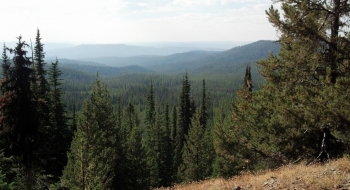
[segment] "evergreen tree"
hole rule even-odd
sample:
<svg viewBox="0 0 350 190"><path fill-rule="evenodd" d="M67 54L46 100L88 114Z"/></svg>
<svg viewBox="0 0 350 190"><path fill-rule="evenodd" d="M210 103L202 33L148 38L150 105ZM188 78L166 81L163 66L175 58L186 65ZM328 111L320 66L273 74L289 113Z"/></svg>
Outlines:
<svg viewBox="0 0 350 190"><path fill-rule="evenodd" d="M212 134L212 128L209 124L209 116L208 112L210 100L208 98L206 92L205 80L203 80L202 93L200 108L194 120L192 118L192 123L190 126L190 131L186 137L186 144L185 144L182 156L183 162L180 167L178 176L182 176L183 181L198 181L210 176L212 173L212 166L214 158L214 154Z"/></svg>
<svg viewBox="0 0 350 190"><path fill-rule="evenodd" d="M16 49L8 49L10 53L14 53L13 62L13 66L9 66L7 78L3 78L0 85L3 93L0 99L1 104L0 108L1 116L0 120L1 132L0 134L3 140L5 148L5 157L13 156L18 164L19 163L21 167L21 176L22 186L19 188L28 189L33 188L36 182L37 170L39 170L41 165L37 156L39 148L39 142L40 136L38 128L39 124L38 119L39 115L37 111L38 106L38 102L35 98L34 94L31 90L31 83L32 79L31 75L33 71L29 66L33 63L26 56L26 52L24 48L29 46L26 43L21 41L21 35L15 48Z"/></svg>
<svg viewBox="0 0 350 190"><path fill-rule="evenodd" d="M188 79L188 75L187 72L183 79L183 83L182 90L180 94L180 103L178 115L177 130L175 144L175 151L174 160L175 168L177 168L181 165L182 161L182 157L183 147L186 140L185 137L188 133L189 128L191 124L191 118L195 111L195 109L193 101L192 101L190 92L191 88Z"/></svg>
<svg viewBox="0 0 350 190"><path fill-rule="evenodd" d="M146 153L142 145L142 136L140 125L140 121L137 113L133 105L130 102L126 108L125 108L122 121L122 124L119 130L118 137L119 143L117 142L119 149L115 163L115 176L112 182L112 188L119 189L149 189L149 177L148 179L149 172L147 168L147 164Z"/></svg>
<svg viewBox="0 0 350 190"><path fill-rule="evenodd" d="M216 155L214 164L213 165L213 176L218 177L224 177L228 178L238 174L238 172L242 170L244 165L240 154L239 147L241 146L239 142L240 137L236 133L231 130L235 128L233 128L232 123L234 122L231 117L226 115L224 110L222 106L217 110L216 119L214 129L214 139L215 155Z"/></svg>
<svg viewBox="0 0 350 190"><path fill-rule="evenodd" d="M349 60L348 55L349 49L347 45L348 35L344 35L348 32L347 13L350 6L346 1L334 0L325 2L313 1L287 1L281 0L281 12L273 7L266 11L270 22L278 30L281 49L277 57L272 54L266 59L257 62L267 83L256 92L249 92L249 86L241 90L233 108L233 123L225 132L230 135L227 139L239 138L239 145L244 152L237 149L235 154L241 154L242 158L248 158L253 167L272 167L289 161L306 159L311 160L341 156L344 151L341 141L348 138L348 128L350 122L348 106L350 102L345 89L349 88ZM321 142L327 142L325 147Z"/></svg>
<svg viewBox="0 0 350 190"><path fill-rule="evenodd" d="M112 181L111 187L119 187L122 189L127 189L130 184L128 184L128 176L127 172L128 166L126 153L127 151L127 140L131 133L128 129L123 122L126 121L122 119L124 118L123 109L121 103L120 97L117 98L116 123L116 144L115 148L114 167L113 165L114 171L114 177Z"/></svg>
<svg viewBox="0 0 350 190"><path fill-rule="evenodd" d="M6 49L5 42L3 46L2 61L2 78L3 82L2 80L3 85L2 85L3 87L1 89L2 94L4 94L7 90L7 89L6 85L8 81L6 81L9 77L9 69L11 64L6 52L7 52L7 47Z"/></svg>
<svg viewBox="0 0 350 190"><path fill-rule="evenodd" d="M349 86L349 48L346 44L349 38L346 34L349 30L347 20L347 16L350 6L347 1L335 0L325 2L312 1L282 1L283 18L278 10L271 7L267 12L270 23L280 32L281 49L278 56L271 55L266 59L258 62L267 82L263 89L267 95L265 98L273 96L275 109L269 108L273 105L264 105L266 109L270 109L273 114L268 116L269 120L266 126L271 135L280 135L281 140L274 142L276 146L274 153L286 156L290 159L297 159L302 156L315 157L320 153L324 129L330 130L334 134L339 134L336 138L344 139L350 120L347 109L343 109L350 103L343 90ZM329 144L329 152L332 157L342 155L336 147ZM294 156L297 151L298 157Z"/></svg>
<svg viewBox="0 0 350 190"><path fill-rule="evenodd" d="M212 166L214 161L215 155L214 157L215 153L213 143L213 134L212 119L213 119L210 114L212 111L211 112L210 98L207 94L206 89L206 84L204 79L203 81L202 90L202 94L200 108L200 113L199 111L200 116L199 120L202 127L204 131L203 142L204 140L203 148L205 149L203 150L204 156L204 161L206 166L204 171L203 172L203 176L208 177L212 174L213 168Z"/></svg>
<svg viewBox="0 0 350 190"><path fill-rule="evenodd" d="M209 114L208 116L208 103L206 91L205 79L203 79L202 92L201 102L200 107L200 123L203 127L205 130L207 127Z"/></svg>
<svg viewBox="0 0 350 190"><path fill-rule="evenodd" d="M0 189L12 190L16 189L16 183L13 179L9 181L7 175L5 174L11 174L11 170L15 169L10 167L12 166L12 165L11 161L12 163L11 159L5 157L3 151L0 151Z"/></svg>
<svg viewBox="0 0 350 190"><path fill-rule="evenodd" d="M154 187L158 187L160 178L159 174L160 160L160 135L161 131L159 121L156 120L156 115L154 95L153 87L153 83L152 80L150 86L149 91L147 97L146 113L145 120L146 129L145 130L144 142L143 142L146 152L149 171L149 180L150 186Z"/></svg>
<svg viewBox="0 0 350 190"><path fill-rule="evenodd" d="M172 112L172 121L171 126L172 124L171 129L171 138L172 140L174 144L176 139L177 125L177 110L176 106L174 106Z"/></svg>
<svg viewBox="0 0 350 190"><path fill-rule="evenodd" d="M116 121L110 101L109 94L105 85L101 83L97 75L90 99L85 101L78 121L77 130L73 139L70 152L68 154L68 163L64 170L61 180L62 185L72 189L100 189L108 187L113 177L113 157L115 149L115 133L114 129Z"/></svg>
<svg viewBox="0 0 350 190"><path fill-rule="evenodd" d="M150 186L153 187L169 186L172 182L172 178L173 172L172 168L173 150L171 137L169 113L168 106L166 107L166 111L165 115L162 114L159 107L157 111L155 109L155 104L153 87L153 83L151 80L151 85L148 94L147 98L146 113L145 124L146 122L146 128L144 140L144 146L147 154L147 158L149 171Z"/></svg>
<svg viewBox="0 0 350 190"><path fill-rule="evenodd" d="M253 87L252 82L251 72L251 68L249 64L246 68L244 80L243 90L244 89L248 91L251 92Z"/></svg>
<svg viewBox="0 0 350 190"><path fill-rule="evenodd" d="M167 103L165 107L164 120L160 142L161 143L160 148L160 165L159 170L160 182L160 186L162 187L166 187L170 186L173 182L173 178L174 170L173 166L174 148L174 143L171 137L171 127L169 113L169 107ZM160 120L159 118L158 121Z"/></svg>
<svg viewBox="0 0 350 190"><path fill-rule="evenodd" d="M178 175L182 181L186 181L186 182L203 180L206 176L205 175L206 167L208 167L206 162L205 153L205 147L204 133L205 131L203 127L200 123L200 116L198 112L192 121L192 124L189 130L188 135L186 135L186 141L183 150L182 159L183 161L180 166L178 171Z"/></svg>
<svg viewBox="0 0 350 190"><path fill-rule="evenodd" d="M134 122L134 126L132 127L130 135L128 139L127 146L127 155L126 153L127 161L127 178L128 182L126 188L124 189L149 189L149 180L147 179L149 172L147 168L148 164L147 165L147 160L145 159L146 155L146 153L142 146L142 136L137 116L135 113Z"/></svg>
<svg viewBox="0 0 350 190"><path fill-rule="evenodd" d="M71 123L71 127L70 130L73 135L74 133L77 129L77 124L76 109L76 104L77 103L73 102L72 110L72 114L71 121L72 119Z"/></svg>
<svg viewBox="0 0 350 190"><path fill-rule="evenodd" d="M37 33L35 45L34 50L34 54L35 74L35 78L36 76L35 83L36 81L35 85L36 95L40 98L45 99L43 100L47 101L47 94L49 90L49 86L48 82L46 78L47 73L45 69L45 64L46 66L45 60L44 62L45 55L43 47L44 44L41 43L40 31L37 28Z"/></svg>
<svg viewBox="0 0 350 190"><path fill-rule="evenodd" d="M38 105L37 109L39 126L38 127L40 132L45 135L42 137L47 139L43 140L48 143L45 147L52 145L55 141L51 142L51 135L55 135L54 127L51 126L50 119L50 114L52 114L52 110L50 110L50 99L49 94L50 88L48 82L46 78L47 72L45 68L46 63L44 61L45 55L43 45L41 42L41 39L39 29L37 29L37 33L34 50L33 69L34 69L31 75L32 79L31 84L31 88L35 96L38 101ZM41 150L41 154L45 157L43 163L49 163L50 157L51 155L46 153L45 154L46 150ZM50 165L48 169L46 166L46 170L50 170ZM51 171L46 171L49 172Z"/></svg>
<svg viewBox="0 0 350 190"><path fill-rule="evenodd" d="M50 88L48 93L49 101L49 119L50 127L47 129L49 134L49 139L50 143L46 146L46 152L50 152L49 154L48 163L55 162L53 167L51 163L47 165L46 172L53 175L55 181L58 181L58 177L62 175L62 171L64 167L67 163L67 156L66 154L69 148L72 138L72 131L69 130L68 121L66 114L65 106L62 101L62 97L61 82L60 75L61 77L62 73L58 68L58 61L56 58L56 62L52 63L52 65L48 73L48 83ZM38 75L40 72L37 72Z"/></svg>
<svg viewBox="0 0 350 190"><path fill-rule="evenodd" d="M220 108L216 121L214 133L214 143L216 155L214 167L214 173L219 176L228 177L238 174L238 172L244 169L249 170L257 169L250 166L256 163L263 163L264 158L266 158L266 154L262 154L261 157L257 156L256 151L261 148L265 148L264 150L269 151L272 147L267 146L272 141L276 141L277 136L275 138L266 134L263 130L270 131L264 126L267 126L268 119L266 119L270 113L271 109L265 109L265 106L259 107L265 103L270 103L270 101L252 101L252 98L267 98L262 95L257 95L263 91L253 94L252 89L253 88L249 64L246 68L244 79L243 88L237 91L237 95L231 108L232 112L232 117L229 117L224 113L222 108ZM268 137L269 141L262 142L260 138L253 142L247 139L254 139L257 135ZM257 129L252 130L250 124L254 124ZM259 102L259 106L256 106L255 102ZM271 162L273 165L279 162ZM259 167L265 167L260 165Z"/></svg>

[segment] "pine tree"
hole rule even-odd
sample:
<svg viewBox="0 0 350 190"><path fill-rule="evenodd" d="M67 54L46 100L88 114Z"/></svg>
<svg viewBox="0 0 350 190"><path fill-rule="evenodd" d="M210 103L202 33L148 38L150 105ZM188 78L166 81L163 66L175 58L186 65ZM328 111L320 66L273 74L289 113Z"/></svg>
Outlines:
<svg viewBox="0 0 350 190"><path fill-rule="evenodd" d="M206 128L208 123L208 116L209 118L208 111L208 103L206 91L205 79L203 79L202 92L201 102L200 107L200 124L204 127L202 128Z"/></svg>
<svg viewBox="0 0 350 190"><path fill-rule="evenodd" d="M55 162L54 167L50 164L46 167L46 172L53 175L55 181L58 181L58 177L62 175L62 171L64 167L67 163L67 158L66 154L68 150L73 136L72 131L69 130L68 121L66 114L65 106L62 101L62 97L61 82L60 75L61 77L62 73L58 68L58 61L56 58L56 62L52 63L52 65L48 73L48 83L50 88L48 93L49 109L49 119L50 127L47 129L50 137L49 139L49 143L46 148L46 152L50 152L49 157L47 162L50 163ZM38 75L41 72L37 72Z"/></svg>
<svg viewBox="0 0 350 190"><path fill-rule="evenodd" d="M249 64L246 68L244 80L243 90L244 89L248 91L251 92L253 88L252 81L251 72L251 68Z"/></svg>
<svg viewBox="0 0 350 190"><path fill-rule="evenodd" d="M189 130L188 135L186 135L186 141L183 150L182 159L183 161L180 166L178 171L178 175L182 181L186 181L186 182L203 180L206 176L207 177L205 172L207 165L205 155L205 146L204 133L205 131L203 127L200 123L200 115L197 113L192 121L192 124Z"/></svg>
<svg viewBox="0 0 350 190"><path fill-rule="evenodd" d="M114 129L116 121L110 101L109 94L105 85L101 82L97 76L90 99L85 101L78 121L77 130L73 139L70 152L68 154L68 163L63 172L61 183L65 186L71 189L97 189L106 188L110 183L113 177L113 157L115 149L115 136Z"/></svg>
<svg viewBox="0 0 350 190"><path fill-rule="evenodd" d="M243 88L237 91L237 95L231 108L232 112L232 117L228 117L224 112L222 106L218 111L218 115L216 119L214 134L214 143L216 155L214 169L215 175L227 177L238 174L238 172L244 169L248 170L249 169L254 170L254 168L248 165L254 164L264 158L257 157L256 151L263 147L266 151L262 156L266 156L267 151L270 151L272 147L267 146L270 141L262 142L261 139L254 139L257 141L248 141L248 139L253 139L258 135L267 137L273 141L277 140L271 137L273 136L268 136L264 130L269 131L266 127L268 122L267 115L271 113L269 109L264 109L267 107L259 107L265 103L271 103L268 101L258 101L258 98L267 98L258 94L263 92L253 94L252 90L253 86L251 76L250 67L249 64L246 68L244 79ZM258 107L254 102L259 102ZM253 125L256 129L252 129Z"/></svg>
<svg viewBox="0 0 350 190"><path fill-rule="evenodd" d="M194 115L195 109L194 104L191 98L190 92L191 88L188 79L188 75L187 72L183 79L183 85L182 90L180 94L180 105L178 115L177 130L175 144L174 166L177 168L181 165L182 161L182 153L184 144L186 140L185 137L188 133L189 128L191 124L191 120L193 113Z"/></svg>
<svg viewBox="0 0 350 190"><path fill-rule="evenodd" d="M150 172L149 176L150 182L150 186L153 187L169 186L172 182L173 168L172 170L173 164L172 160L173 158L173 144L170 135L171 135L170 126L169 111L167 105L165 115L162 114L159 107L156 112L153 88L153 83L151 80L151 84L147 98L146 117L146 128L144 140L144 146L147 154L148 166Z"/></svg>
<svg viewBox="0 0 350 190"><path fill-rule="evenodd" d="M0 154L0 189L12 190L16 189L16 184L15 180L9 181L6 174L10 174L13 169L8 166L12 166L11 159L7 158L4 155L4 153L1 149Z"/></svg>
<svg viewBox="0 0 350 190"><path fill-rule="evenodd" d="M128 166L127 173L127 178L128 182L126 187L128 187L125 189L149 189L149 180L147 179L149 172L147 166L146 153L142 146L142 136L137 116L135 113L134 122L135 122L133 127L132 127L130 135L128 139L127 146L127 155L126 153L127 161L127 168Z"/></svg>
<svg viewBox="0 0 350 190"><path fill-rule="evenodd" d="M176 106L174 106L172 111L172 115L171 130L171 138L173 142L174 144L176 139L177 125L177 110Z"/></svg>
<svg viewBox="0 0 350 190"><path fill-rule="evenodd" d="M169 112L169 107L167 103L165 107L164 118L164 122L162 125L162 130L160 142L161 143L160 148L160 164L159 168L160 184L161 187L169 187L173 182L173 178L174 170L173 166L174 148L174 143L171 137L171 130ZM162 119L158 119L158 121L160 120Z"/></svg>
<svg viewBox="0 0 350 190"><path fill-rule="evenodd" d="M47 94L49 90L49 86L48 82L46 78L47 73L45 69L45 64L46 66L45 60L44 62L45 55L43 47L44 44L41 43L40 31L37 28L37 33L35 45L34 50L34 55L35 73L35 77L36 77L35 81L36 91L36 95L40 98L45 99L43 100L47 101Z"/></svg>
<svg viewBox="0 0 350 190"><path fill-rule="evenodd" d="M203 152L204 156L204 160L203 160L206 166L204 172L203 170L203 175L204 177L208 177L212 174L213 168L212 166L214 161L215 155L214 157L215 153L213 143L213 134L212 119L213 119L210 114L212 111L211 112L210 98L207 94L206 89L206 85L205 80L203 80L202 89L202 95L201 99L200 110L199 112L200 116L199 120L202 127L204 131L203 142L203 148L204 148Z"/></svg>
<svg viewBox="0 0 350 190"><path fill-rule="evenodd" d="M140 121L137 113L134 106L130 102L126 108L125 108L121 125L118 134L118 139L117 146L119 149L117 152L117 158L115 162L114 169L116 174L112 182L112 188L121 189L149 189L149 181L148 177L149 173L147 166L146 152L142 145L142 132L140 126ZM120 111L120 105L118 109Z"/></svg>
<svg viewBox="0 0 350 190"><path fill-rule="evenodd" d="M114 166L113 164L114 172L114 177L112 181L111 187L119 187L122 189L127 189L129 185L128 182L128 176L127 171L128 167L128 163L126 154L127 150L127 140L131 133L128 129L128 127L124 126L124 122L123 117L124 118L123 110L120 97L117 98L116 123L116 144L115 149Z"/></svg>
<svg viewBox="0 0 350 190"><path fill-rule="evenodd" d="M348 33L348 24L345 22L350 5L345 1L337 0L324 2L312 1L288 1L280 0L282 15L279 10L272 7L266 12L271 23L278 31L280 38L281 49L277 57L272 54L267 58L258 62L262 74L265 78L266 84L256 92L249 92L249 85L240 91L233 107L233 119L232 124L226 131L229 139L239 138L239 146L243 148L244 152L237 147L235 154L249 160L252 167L273 167L290 161L307 159L312 161L322 155L326 158L339 156L343 153L341 141L347 138L350 122L348 107L350 102L345 89L349 88L349 62L348 53L349 47L347 46L348 36L343 34ZM334 135L333 139L323 139L328 142L326 155L322 141L327 130L328 137ZM228 147L224 150L233 149L232 147Z"/></svg>
<svg viewBox="0 0 350 190"><path fill-rule="evenodd" d="M348 87L349 68L349 60L348 56L349 48L347 44L348 36L343 34L348 32L347 14L350 6L346 1L338 0L324 2L298 1L293 2L282 1L283 18L278 10L272 7L266 12L271 23L280 33L281 50L278 56L271 55L266 59L258 62L267 82L263 89L267 95L265 98L273 96L274 109L270 108L268 104L264 106L272 112L267 122L268 132L272 135L278 135L282 139L273 143L276 147L274 153L286 156L290 159L297 159L307 153L307 157L316 157L320 151L324 128L335 134L346 134L347 128L350 124L350 119L345 108L349 104L349 100L345 95L344 87ZM333 157L341 155L334 145L332 150L328 150ZM345 139L343 135L337 135L337 138Z"/></svg>
<svg viewBox="0 0 350 190"><path fill-rule="evenodd" d="M8 49L11 54L14 53L13 62L13 66L9 66L7 78L3 78L0 86L2 90L3 94L0 99L1 104L0 109L1 115L0 119L1 131L1 135L5 145L5 156L13 156L18 164L19 162L23 174L21 178L22 184L21 188L25 189L29 189L33 188L37 178L36 177L37 172L40 168L40 163L37 155L39 148L39 142L40 136L38 128L39 124L37 110L38 106L38 102L35 98L34 94L31 90L31 75L33 71L29 66L33 63L26 56L26 52L24 48L29 46L26 43L21 41L22 37L19 36L17 46L13 49Z"/></svg>
<svg viewBox="0 0 350 190"><path fill-rule="evenodd" d="M74 133L77 129L77 123L76 119L77 121L76 110L76 104L77 103L73 102L72 111L71 121L71 125L70 130L73 135Z"/></svg>
<svg viewBox="0 0 350 190"><path fill-rule="evenodd" d="M146 152L149 171L149 180L150 186L154 187L158 187L160 178L159 173L159 169L160 165L159 160L160 160L159 155L160 149L160 136L161 130L159 125L159 121L157 121L156 115L154 95L153 86L153 82L152 80L150 86L149 91L147 97L146 113L145 120L146 129L145 131L144 142L143 142Z"/></svg>
<svg viewBox="0 0 350 190"><path fill-rule="evenodd" d="M7 80L9 77L9 69L11 64L6 52L7 52L7 47L6 49L5 42L3 46L2 61L3 61L2 64L2 78L3 82L2 80L3 85L2 85L3 87L1 89L1 93L4 94L7 90L6 83L7 85Z"/></svg>
<svg viewBox="0 0 350 190"><path fill-rule="evenodd" d="M231 129L235 129L232 125L233 122L232 117L226 115L222 105L217 111L215 122L214 131L214 144L216 156L215 161L213 165L213 176L222 177L231 177L238 174L238 172L242 170L243 164L240 153L239 148L241 146L239 142L239 136Z"/></svg>
<svg viewBox="0 0 350 190"><path fill-rule="evenodd" d="M178 176L182 176L182 180L187 181L198 181L210 176L212 173L212 167L215 151L214 153L212 134L212 128L209 124L209 103L210 101L207 96L206 89L205 80L203 80L202 93L200 108L194 119L192 119L189 132L186 136L186 140L182 156L183 163L181 165L178 171L179 172Z"/></svg>
<svg viewBox="0 0 350 190"><path fill-rule="evenodd" d="M37 109L39 126L38 127L40 132L44 134L45 142L49 143L46 145L46 147L52 144L50 137L56 133L52 131L52 127L47 127L51 125L50 120L50 115L52 111L50 108L50 99L49 94L50 88L47 79L47 72L45 68L46 63L44 61L45 55L43 45L41 42L41 39L39 29L37 29L37 33L34 50L33 66L34 69L31 75L32 79L31 84L31 88L35 96L38 101L38 105ZM49 156L45 152L45 150L41 150L44 157ZM49 163L49 158L45 158L43 162Z"/></svg>

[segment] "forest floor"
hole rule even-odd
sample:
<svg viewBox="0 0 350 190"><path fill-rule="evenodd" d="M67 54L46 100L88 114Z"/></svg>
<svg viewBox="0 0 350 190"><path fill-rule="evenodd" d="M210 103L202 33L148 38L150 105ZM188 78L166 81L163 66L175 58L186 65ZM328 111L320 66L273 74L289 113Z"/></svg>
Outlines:
<svg viewBox="0 0 350 190"><path fill-rule="evenodd" d="M306 189L304 190L313 189L317 190L320 189L338 189L345 190L350 189L350 158L342 158L340 159L321 164L315 164L306 166L305 164L291 165L284 166L272 171L268 171L257 173L259 174L244 173L238 176L228 179L224 179L220 178L207 180L188 184L176 185L173 187L167 189L192 190L253 190L273 190L278 189L299 190Z"/></svg>

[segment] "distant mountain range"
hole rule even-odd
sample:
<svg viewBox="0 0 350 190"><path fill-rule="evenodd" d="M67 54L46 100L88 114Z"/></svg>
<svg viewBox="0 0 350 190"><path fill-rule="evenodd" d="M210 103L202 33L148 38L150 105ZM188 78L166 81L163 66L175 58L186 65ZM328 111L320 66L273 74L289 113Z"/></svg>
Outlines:
<svg viewBox="0 0 350 190"><path fill-rule="evenodd" d="M241 46L235 47L225 51L190 51L182 53L177 53L169 55L153 55L159 48L155 48L121 45L84 45L61 49L60 51L75 57L83 56L83 54L74 54L75 51L84 52L89 52L92 58L76 59L66 59L58 56L60 67L69 72L69 76L74 78L74 71L79 72L77 75L82 75L82 73L91 74L95 75L98 71L101 76L115 76L130 73L182 73L187 72L197 74L222 74L243 73L246 65L250 63L253 67L253 71L257 72L255 65L256 60L265 58L272 52L276 55L279 51L280 47L279 43L265 40L261 40L256 42ZM120 54L127 55L133 55L137 52L142 53L143 50L145 55L132 56L128 57L114 56L103 56L106 55L116 55ZM46 63L50 64L55 59L46 59ZM163 49L162 52L170 52L170 49L166 50ZM45 54L47 58L49 53Z"/></svg>
<svg viewBox="0 0 350 190"><path fill-rule="evenodd" d="M164 56L173 54L178 53L182 53L196 50L211 51L221 51L224 49L212 48L208 48L186 47L163 47L159 48L151 47L140 46L136 46L121 44L100 44L94 45L84 44L82 45L76 46L68 48L54 49L46 52L46 57L51 58L56 57L70 59L83 59L101 57L110 57L112 56L123 57L140 56L145 55Z"/></svg>

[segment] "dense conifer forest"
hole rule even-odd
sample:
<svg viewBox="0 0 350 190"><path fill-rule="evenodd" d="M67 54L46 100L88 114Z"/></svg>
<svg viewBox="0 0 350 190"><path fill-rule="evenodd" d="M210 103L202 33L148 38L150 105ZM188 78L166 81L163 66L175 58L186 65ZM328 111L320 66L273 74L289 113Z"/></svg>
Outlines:
<svg viewBox="0 0 350 190"><path fill-rule="evenodd" d="M218 177L231 177L243 171L255 171L274 168L287 163L314 163L349 155L350 95L350 63L349 18L350 4L344 0L319 1L299 0L279 0L281 7L272 7L266 12L269 22L276 28L279 38L277 42L261 41L221 52L191 52L179 55L104 59L105 63L112 63L117 60L123 63L130 61L132 65L113 67L80 60L54 59L45 59L45 48L38 28L34 46L30 45L19 36L16 47L8 47L4 43L1 60L0 135L0 189L148 189Z"/></svg>

